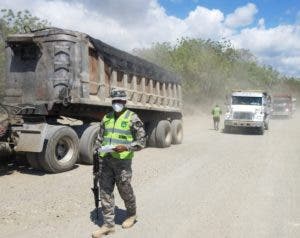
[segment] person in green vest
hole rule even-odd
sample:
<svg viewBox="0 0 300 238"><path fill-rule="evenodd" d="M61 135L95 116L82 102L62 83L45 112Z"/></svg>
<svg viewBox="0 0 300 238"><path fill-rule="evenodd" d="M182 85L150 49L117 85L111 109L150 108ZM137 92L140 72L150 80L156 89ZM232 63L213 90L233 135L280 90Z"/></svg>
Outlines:
<svg viewBox="0 0 300 238"><path fill-rule="evenodd" d="M219 127L220 117L222 113L222 111L220 107L219 107L217 103L213 109L212 109L211 113L213 117L214 128L215 130L219 130Z"/></svg>
<svg viewBox="0 0 300 238"><path fill-rule="evenodd" d="M131 228L135 223L137 218L136 207L136 199L131 185L132 171L132 159L134 155L134 152L140 150L145 147L146 141L146 136L143 124L137 114L126 108L126 92L123 90L117 90L115 89L111 91L112 105L113 111L106 114L100 123L100 128L97 140L97 144L101 146L96 151L100 151L99 156L101 162L100 185L100 194L103 219L103 225L91 235L94 238L98 238L114 232L115 230L114 214L115 210L114 193L113 193L115 185L117 186L120 196L124 201L127 212L127 217L122 224L122 228Z"/></svg>

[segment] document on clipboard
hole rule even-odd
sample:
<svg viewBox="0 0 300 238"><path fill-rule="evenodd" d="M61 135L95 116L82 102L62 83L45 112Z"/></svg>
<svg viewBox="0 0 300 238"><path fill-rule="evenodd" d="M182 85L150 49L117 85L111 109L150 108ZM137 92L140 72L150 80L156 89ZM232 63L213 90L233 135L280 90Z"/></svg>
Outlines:
<svg viewBox="0 0 300 238"><path fill-rule="evenodd" d="M107 153L114 152L115 145L106 145L101 147L100 147L98 151L101 153Z"/></svg>

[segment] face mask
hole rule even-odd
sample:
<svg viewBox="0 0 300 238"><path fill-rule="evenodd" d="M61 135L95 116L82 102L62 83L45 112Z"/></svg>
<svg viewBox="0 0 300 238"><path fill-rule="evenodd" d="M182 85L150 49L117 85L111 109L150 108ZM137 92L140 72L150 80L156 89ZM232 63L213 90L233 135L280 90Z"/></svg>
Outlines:
<svg viewBox="0 0 300 238"><path fill-rule="evenodd" d="M120 103L114 103L113 102L112 107L115 112L121 112L123 110L124 106L124 104Z"/></svg>

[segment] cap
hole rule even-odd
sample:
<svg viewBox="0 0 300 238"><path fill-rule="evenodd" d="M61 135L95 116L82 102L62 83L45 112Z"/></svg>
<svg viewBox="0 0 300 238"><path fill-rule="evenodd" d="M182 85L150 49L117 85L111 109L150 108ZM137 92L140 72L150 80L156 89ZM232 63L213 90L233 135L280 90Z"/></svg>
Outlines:
<svg viewBox="0 0 300 238"><path fill-rule="evenodd" d="M113 101L114 100L120 100L125 101L127 100L127 96L125 91L124 90L116 89L112 89L110 95Z"/></svg>

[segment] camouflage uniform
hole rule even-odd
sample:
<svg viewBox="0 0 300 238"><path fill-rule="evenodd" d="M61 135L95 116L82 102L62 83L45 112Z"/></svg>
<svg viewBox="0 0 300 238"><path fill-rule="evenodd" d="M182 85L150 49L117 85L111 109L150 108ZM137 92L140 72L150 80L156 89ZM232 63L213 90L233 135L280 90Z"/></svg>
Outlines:
<svg viewBox="0 0 300 238"><path fill-rule="evenodd" d="M124 201L128 216L136 215L136 201L134 193L131 185L132 171L131 167L132 161L131 159L116 159L111 156L106 157L101 159L100 191L101 204L104 220L104 224L110 227L114 226L114 211L115 207L113 190L114 191L115 183L121 197ZM144 128L142 122L136 114L134 114L131 119L131 129L134 140L131 144L127 146L128 150L137 151L145 147L146 140ZM105 129L103 121L101 121L100 126L99 134L97 139L97 143L101 144L103 141L103 137Z"/></svg>

